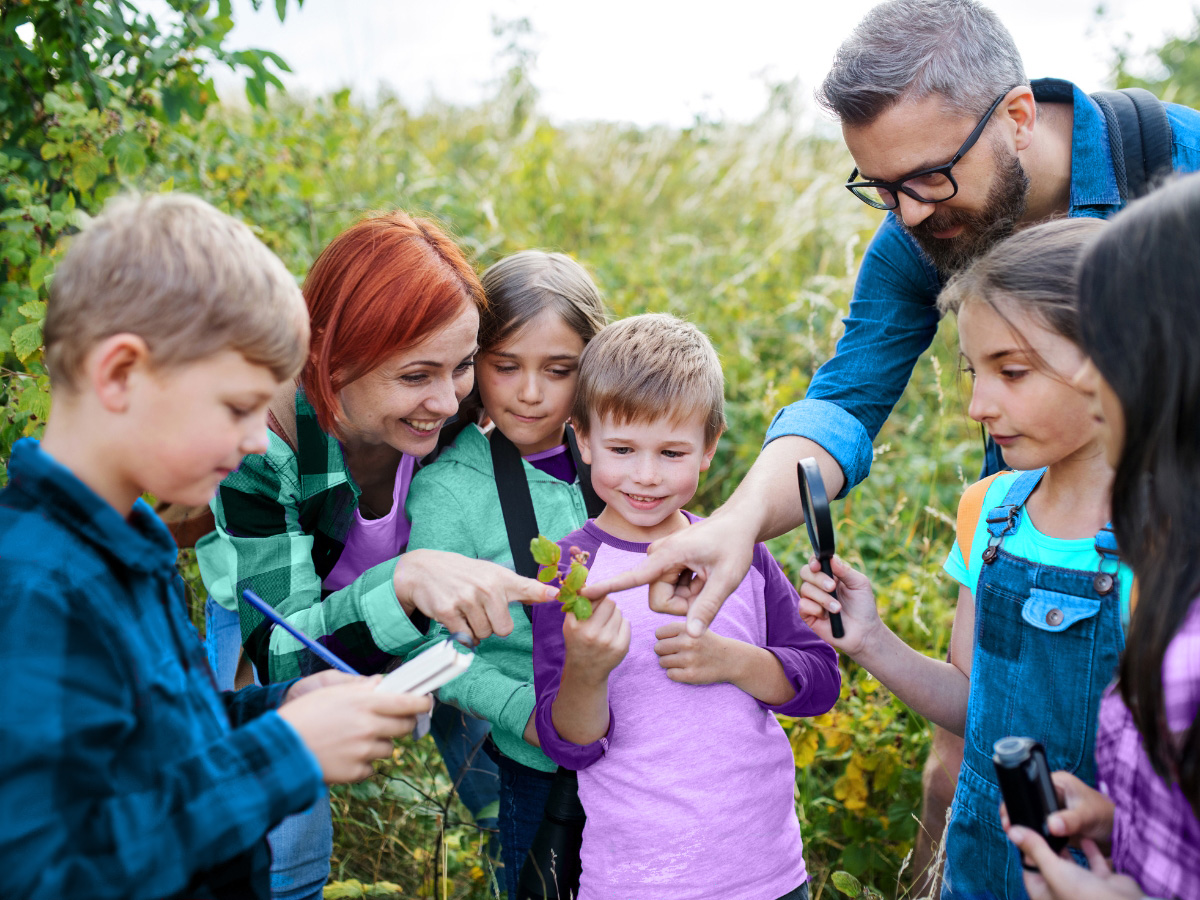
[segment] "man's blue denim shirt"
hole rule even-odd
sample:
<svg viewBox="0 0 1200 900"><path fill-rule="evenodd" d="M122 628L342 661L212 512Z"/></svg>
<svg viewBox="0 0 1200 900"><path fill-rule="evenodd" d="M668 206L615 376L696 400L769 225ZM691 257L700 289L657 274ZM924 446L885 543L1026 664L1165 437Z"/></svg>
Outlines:
<svg viewBox="0 0 1200 900"><path fill-rule="evenodd" d="M867 477L872 460L872 442L906 387L918 358L930 346L940 321L935 302L942 285L935 269L893 213L887 213L863 257L843 333L834 356L815 373L805 398L782 409L770 424L764 444L784 435L806 436L824 447L839 463L847 479L840 496ZM1080 88L1054 79L1033 82L1035 98L1045 102L1048 92L1070 86L1073 93L1072 171L1069 216L1108 217L1122 208L1105 122L1099 107ZM1165 104L1173 135L1173 168L1180 172L1200 171L1200 112L1174 104Z"/></svg>

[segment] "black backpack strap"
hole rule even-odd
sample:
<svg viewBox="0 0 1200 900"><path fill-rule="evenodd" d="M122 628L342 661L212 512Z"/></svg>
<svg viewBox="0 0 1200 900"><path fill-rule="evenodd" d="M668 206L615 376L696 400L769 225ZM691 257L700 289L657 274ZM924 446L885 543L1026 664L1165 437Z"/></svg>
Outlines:
<svg viewBox="0 0 1200 900"><path fill-rule="evenodd" d="M1104 113L1117 183L1122 202L1126 203L1149 192L1160 178L1172 170L1172 134L1164 105L1149 91L1139 88L1127 88L1122 90L1097 92L1091 95Z"/></svg>
<svg viewBox="0 0 1200 900"><path fill-rule="evenodd" d="M535 512L522 459L518 450L498 429L494 428L489 440L495 479L515 570L518 574L528 577L536 577L539 567L532 557L530 543L539 533Z"/></svg>
<svg viewBox="0 0 1200 900"><path fill-rule="evenodd" d="M598 517L606 505L594 491L590 475L590 466L583 462L579 452L577 438L572 427L569 423L565 429L566 439L578 476L587 514L591 518Z"/></svg>

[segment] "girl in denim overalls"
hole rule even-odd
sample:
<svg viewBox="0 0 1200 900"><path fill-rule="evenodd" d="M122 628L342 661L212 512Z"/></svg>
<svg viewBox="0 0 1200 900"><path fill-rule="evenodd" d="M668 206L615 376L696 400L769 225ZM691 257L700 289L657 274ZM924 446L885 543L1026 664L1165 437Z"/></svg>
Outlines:
<svg viewBox="0 0 1200 900"><path fill-rule="evenodd" d="M992 762L993 742L1008 735L1029 736L1044 744L1051 768L1070 771L1088 783L1095 783L1094 744L1098 703L1114 674L1123 643L1122 616L1133 577L1116 559L1116 545L1107 526L1113 472L1104 455L1101 433L1087 397L1070 384L1085 359L1079 345L1074 270L1083 248L1104 225L1098 220L1060 220L1027 229L991 250L948 284L939 305L959 314L960 348L974 382L969 414L987 429L1014 469L971 487L962 501L981 510L966 555L957 541L944 567L961 585L951 642L951 662L930 658L904 644L879 619L868 579L839 560L833 561L840 602L826 592L834 583L812 566L803 567L802 612L817 632L855 659L922 716L965 737L964 756L946 839L942 898L1025 898L1020 858L1004 836L998 812L1001 800ZM845 638L832 640L825 611L842 609Z"/></svg>

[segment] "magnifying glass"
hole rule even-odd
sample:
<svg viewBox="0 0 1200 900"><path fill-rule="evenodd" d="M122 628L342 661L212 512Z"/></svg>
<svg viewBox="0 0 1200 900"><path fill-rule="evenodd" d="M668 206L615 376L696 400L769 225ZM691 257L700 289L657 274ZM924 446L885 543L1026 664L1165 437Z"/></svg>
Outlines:
<svg viewBox="0 0 1200 900"><path fill-rule="evenodd" d="M809 457L798 461L798 480L806 527L813 550L819 561L823 573L833 578L830 562L835 553L835 539L828 498L822 476L816 458ZM845 635L840 613L829 613L832 637L841 638ZM836 600L837 596L835 590L832 595Z"/></svg>

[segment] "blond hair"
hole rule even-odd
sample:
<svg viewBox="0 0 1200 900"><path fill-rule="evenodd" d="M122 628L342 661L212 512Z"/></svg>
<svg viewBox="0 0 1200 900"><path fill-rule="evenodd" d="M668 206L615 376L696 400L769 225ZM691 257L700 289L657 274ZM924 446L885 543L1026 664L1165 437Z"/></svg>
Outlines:
<svg viewBox="0 0 1200 900"><path fill-rule="evenodd" d="M172 366L190 363L228 349L239 351L249 362L269 368L280 381L296 376L306 359L309 331L308 316L300 289L281 261L243 224L194 196L167 193L115 198L81 234L74 238L52 281L44 329L46 366L56 386L74 387L86 356L97 343L114 334L133 333L147 342L154 365Z"/></svg>
<svg viewBox="0 0 1200 900"><path fill-rule="evenodd" d="M647 314L629 317L603 328L582 353L572 420L578 430L587 434L592 419L606 417L618 422L651 422L665 417L677 423L700 417L704 421L706 447L712 447L725 429L724 382L720 361L709 339L695 326L668 314Z"/></svg>

